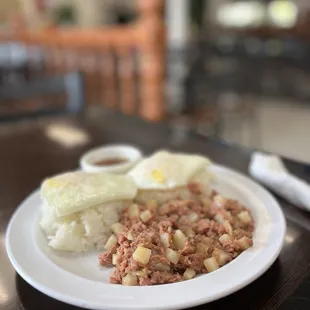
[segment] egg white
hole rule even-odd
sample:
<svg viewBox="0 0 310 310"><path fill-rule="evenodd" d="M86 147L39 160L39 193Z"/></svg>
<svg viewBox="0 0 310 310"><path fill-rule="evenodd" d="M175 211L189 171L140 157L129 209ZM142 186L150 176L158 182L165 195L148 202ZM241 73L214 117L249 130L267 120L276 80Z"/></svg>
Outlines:
<svg viewBox="0 0 310 310"><path fill-rule="evenodd" d="M104 173L90 173L80 171L76 172L69 172L61 174L45 180L42 184L41 189L41 197L53 211L58 216L65 216L106 202L132 199L136 196L137 190L137 186L129 176Z"/></svg>

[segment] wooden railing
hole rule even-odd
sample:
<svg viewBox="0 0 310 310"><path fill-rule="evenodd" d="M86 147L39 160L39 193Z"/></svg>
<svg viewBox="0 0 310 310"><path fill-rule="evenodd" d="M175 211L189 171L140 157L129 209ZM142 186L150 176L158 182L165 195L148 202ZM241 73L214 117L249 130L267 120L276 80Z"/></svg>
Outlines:
<svg viewBox="0 0 310 310"><path fill-rule="evenodd" d="M137 113L147 120L154 121L162 120L166 116L164 89L164 79L165 71L164 52L165 32L163 18L163 0L138 0L139 17L136 23L128 26L97 29L61 29L53 28L35 31L27 31L18 28L14 39L26 45L30 56L32 50L38 48L44 51L44 60L46 72L50 73L74 70L78 70L84 72L87 101L92 102L101 102L111 108L120 109L123 113L132 114Z"/></svg>

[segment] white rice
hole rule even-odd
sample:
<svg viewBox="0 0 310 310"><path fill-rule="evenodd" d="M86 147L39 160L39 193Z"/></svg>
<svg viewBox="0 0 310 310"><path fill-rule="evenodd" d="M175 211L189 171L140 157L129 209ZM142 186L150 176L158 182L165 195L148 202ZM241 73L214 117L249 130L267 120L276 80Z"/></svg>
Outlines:
<svg viewBox="0 0 310 310"><path fill-rule="evenodd" d="M67 216L59 217L55 216L51 208L45 203L42 209L42 217L40 223L49 241L49 246L56 250L63 251L83 252L95 249L102 250L107 240L111 234L111 225L119 221L119 214L122 209L128 206L128 202L120 201L107 203L93 207L87 209Z"/></svg>

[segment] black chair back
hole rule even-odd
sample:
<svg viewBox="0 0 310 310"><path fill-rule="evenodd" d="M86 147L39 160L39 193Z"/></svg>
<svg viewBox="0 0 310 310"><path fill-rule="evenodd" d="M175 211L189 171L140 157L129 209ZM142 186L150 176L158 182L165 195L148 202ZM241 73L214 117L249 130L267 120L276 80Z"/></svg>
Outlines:
<svg viewBox="0 0 310 310"><path fill-rule="evenodd" d="M58 106L45 106L43 101L42 107L30 112L25 112L11 113L8 115L0 115L0 120L4 120L17 119L35 116L58 114L78 114L83 110L84 102L83 79L81 73L73 72L60 76L56 76L44 77L39 80L14 84L16 85L10 84L6 86L0 86L0 108L2 106L10 108L10 103L16 101L20 101L22 102L28 99L40 97L45 98L52 95L65 95L65 105L60 107Z"/></svg>

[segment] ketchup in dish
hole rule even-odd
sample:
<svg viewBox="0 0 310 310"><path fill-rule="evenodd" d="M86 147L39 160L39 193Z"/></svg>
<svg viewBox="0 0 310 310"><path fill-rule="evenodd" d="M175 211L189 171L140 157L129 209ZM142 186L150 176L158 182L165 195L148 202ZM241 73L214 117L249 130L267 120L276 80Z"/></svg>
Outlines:
<svg viewBox="0 0 310 310"><path fill-rule="evenodd" d="M122 164L129 161L127 160L129 159L118 157L114 157L116 158L108 158L104 159L94 162L95 165L100 166L108 166Z"/></svg>

